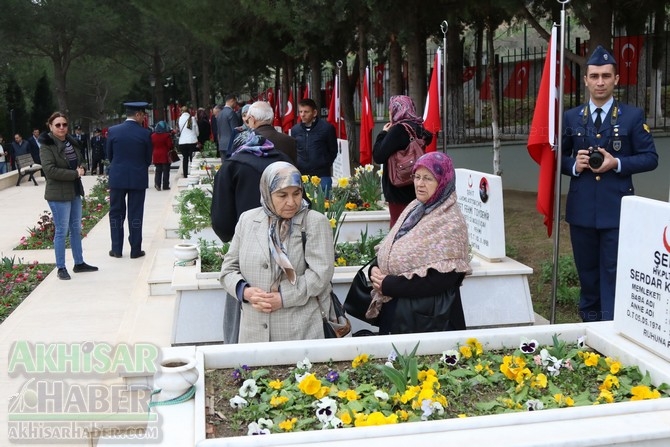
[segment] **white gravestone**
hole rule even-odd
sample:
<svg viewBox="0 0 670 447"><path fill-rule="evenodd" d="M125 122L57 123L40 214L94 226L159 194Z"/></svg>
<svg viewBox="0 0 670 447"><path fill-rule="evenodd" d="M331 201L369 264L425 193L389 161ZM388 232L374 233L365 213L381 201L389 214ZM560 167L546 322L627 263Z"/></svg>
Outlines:
<svg viewBox="0 0 670 447"><path fill-rule="evenodd" d="M332 175L335 180L339 178L351 176L349 154L348 140L338 139L338 154L333 164Z"/></svg>
<svg viewBox="0 0 670 447"><path fill-rule="evenodd" d="M460 207L467 223L469 239L473 252L490 261L498 261L506 256L502 181L501 177L467 169L456 169L456 190Z"/></svg>
<svg viewBox="0 0 670 447"><path fill-rule="evenodd" d="M670 204L641 197L630 196L623 198L620 225L614 323L616 328L623 335L670 361Z"/></svg>

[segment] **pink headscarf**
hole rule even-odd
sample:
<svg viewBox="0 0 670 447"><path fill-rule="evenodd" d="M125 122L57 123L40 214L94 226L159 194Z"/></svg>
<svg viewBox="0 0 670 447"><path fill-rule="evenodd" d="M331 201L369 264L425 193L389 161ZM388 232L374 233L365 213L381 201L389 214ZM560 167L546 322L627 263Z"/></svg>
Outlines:
<svg viewBox="0 0 670 447"><path fill-rule="evenodd" d="M390 96L389 103L389 114L392 124L396 124L405 121L409 121L418 124L423 124L423 118L417 115L415 105L413 101L409 96L401 95Z"/></svg>

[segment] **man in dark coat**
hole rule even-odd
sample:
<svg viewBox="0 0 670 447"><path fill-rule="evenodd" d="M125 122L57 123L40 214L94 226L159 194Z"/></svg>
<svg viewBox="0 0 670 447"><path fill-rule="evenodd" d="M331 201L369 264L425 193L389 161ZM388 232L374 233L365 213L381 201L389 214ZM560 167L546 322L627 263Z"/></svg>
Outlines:
<svg viewBox="0 0 670 447"><path fill-rule="evenodd" d="M247 121L248 125L256 134L264 137L272 142L275 148L289 156L293 165L297 166L297 144L295 138L278 131L271 125L274 118L274 112L269 103L262 101L257 101L250 105L247 114Z"/></svg>
<svg viewBox="0 0 670 447"><path fill-rule="evenodd" d="M108 255L118 258L122 257L124 232L123 227L127 209L131 258L138 258L146 255L142 248L142 234L144 203L148 181L148 169L152 161L152 144L149 131L141 126L146 114L145 109L149 103L143 102L123 103L126 108L126 121L110 128L107 136L106 151L110 164L109 168L110 210L109 214L111 237L111 249Z"/></svg>
<svg viewBox="0 0 670 447"><path fill-rule="evenodd" d="M565 112L563 123L562 174L570 176L570 185L566 205L566 220L570 225L570 232L574 258L581 285L579 311L582 321L598 321L613 320L618 249L620 210L622 197L635 194L631 175L656 169L658 162L658 157L649 127L646 123L643 110L617 101L612 94L619 80L614 57L599 45L593 52L586 66L584 81L590 95L589 102Z"/></svg>

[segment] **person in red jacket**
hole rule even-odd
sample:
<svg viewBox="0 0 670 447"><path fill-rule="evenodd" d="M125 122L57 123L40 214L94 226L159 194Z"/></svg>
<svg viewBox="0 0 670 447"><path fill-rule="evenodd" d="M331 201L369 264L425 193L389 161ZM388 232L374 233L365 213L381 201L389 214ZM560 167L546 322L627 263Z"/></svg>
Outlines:
<svg viewBox="0 0 670 447"><path fill-rule="evenodd" d="M171 165L168 154L169 150L173 148L173 139L166 121L159 121L155 127L155 131L151 136L153 149L152 160L155 167L155 187L158 191L170 189L170 169Z"/></svg>

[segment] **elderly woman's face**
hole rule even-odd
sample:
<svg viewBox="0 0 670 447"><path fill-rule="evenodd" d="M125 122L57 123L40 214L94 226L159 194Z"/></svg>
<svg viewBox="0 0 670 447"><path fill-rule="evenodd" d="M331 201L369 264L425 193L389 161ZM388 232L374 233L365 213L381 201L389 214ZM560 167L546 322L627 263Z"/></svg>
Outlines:
<svg viewBox="0 0 670 447"><path fill-rule="evenodd" d="M281 218L288 219L293 218L300 208L302 197L302 189L295 186L288 186L290 187L283 188L273 192L271 195L272 204L275 211Z"/></svg>
<svg viewBox="0 0 670 447"><path fill-rule="evenodd" d="M422 167L417 169L414 175L414 184L416 197L421 202L425 204L434 194L438 186L438 181L428 169Z"/></svg>

